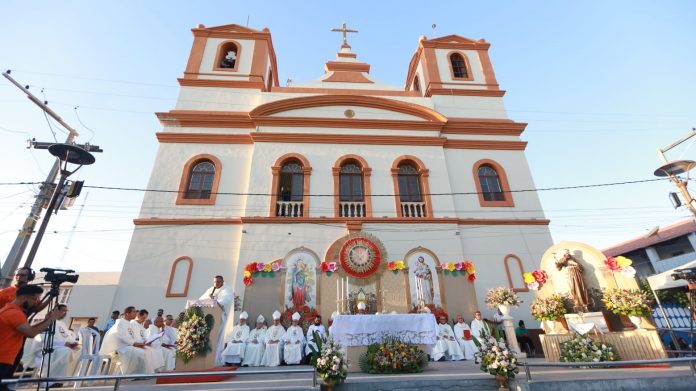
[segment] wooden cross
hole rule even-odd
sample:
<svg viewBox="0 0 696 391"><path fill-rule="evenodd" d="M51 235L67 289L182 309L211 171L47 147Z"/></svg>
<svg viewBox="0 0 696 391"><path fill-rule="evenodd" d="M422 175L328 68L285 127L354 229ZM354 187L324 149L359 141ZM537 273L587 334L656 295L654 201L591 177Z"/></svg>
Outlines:
<svg viewBox="0 0 696 391"><path fill-rule="evenodd" d="M343 45L348 45L347 42L347 33L358 33L358 30L347 29L346 26L346 22L342 22L342 27L341 29L335 28L330 31L335 32L342 32L343 36Z"/></svg>

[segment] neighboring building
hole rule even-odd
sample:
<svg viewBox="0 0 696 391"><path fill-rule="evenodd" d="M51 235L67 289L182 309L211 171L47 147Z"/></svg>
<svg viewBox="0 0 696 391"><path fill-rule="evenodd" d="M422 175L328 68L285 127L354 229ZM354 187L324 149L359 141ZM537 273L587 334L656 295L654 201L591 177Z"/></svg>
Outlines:
<svg viewBox="0 0 696 391"><path fill-rule="evenodd" d="M638 276L645 277L677 267L696 259L696 221L692 219L688 219L665 227L660 227L655 234L648 236L643 235L603 250L604 254L608 256L617 256L622 255L632 260Z"/></svg>
<svg viewBox="0 0 696 391"><path fill-rule="evenodd" d="M174 110L157 114L163 128L156 136L160 144L147 188L180 192L146 192L113 303L104 310L130 305L179 313L188 298L198 298L210 285L214 275L221 273L239 296L241 304L254 318L262 312L268 320L273 310L303 304L317 309L327 320L346 290L351 311L360 300L368 302L368 311L409 311L419 300L445 307L450 314L463 313L469 320L478 307L490 316L483 302L487 289L502 285L512 286L528 304L533 297L524 284L522 274L535 269L552 240L537 193L509 191L535 188L525 154L526 142L519 139L527 124L509 120L488 53L489 43L453 35L433 39L421 38L409 64L389 64L408 70L404 86L390 86L371 80L369 64L359 61L345 40L334 60L325 63L325 74L316 81L279 87L275 52L269 29L259 31L237 25L193 28L194 41ZM441 269L441 263L472 261L478 278L474 284ZM255 262L280 262L281 270L258 277L245 287L244 267ZM410 270L404 272L384 272L387 261L403 260ZM332 276L320 270L322 261L337 262L342 266ZM531 322L529 311L518 311L515 316ZM301 45L296 50L309 51L313 48Z"/></svg>

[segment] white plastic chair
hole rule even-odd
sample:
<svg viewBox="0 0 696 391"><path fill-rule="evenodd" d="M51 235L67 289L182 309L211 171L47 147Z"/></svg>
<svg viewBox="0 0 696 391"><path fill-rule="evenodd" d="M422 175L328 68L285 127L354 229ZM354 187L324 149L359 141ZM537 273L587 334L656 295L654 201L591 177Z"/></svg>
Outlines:
<svg viewBox="0 0 696 391"><path fill-rule="evenodd" d="M81 354L79 358L78 371L78 376L83 377L90 371L90 375L103 374L106 370L107 374L111 364L111 355L100 355L99 352L101 338L99 333L84 326L80 331L80 340L82 341ZM74 387L82 386L82 381L76 381ZM89 381L88 385L91 385L92 381Z"/></svg>

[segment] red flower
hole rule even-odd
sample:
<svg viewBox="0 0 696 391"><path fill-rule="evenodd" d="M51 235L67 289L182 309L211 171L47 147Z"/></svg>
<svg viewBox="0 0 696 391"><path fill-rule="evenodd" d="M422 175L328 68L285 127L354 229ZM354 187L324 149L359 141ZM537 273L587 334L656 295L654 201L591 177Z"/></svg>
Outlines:
<svg viewBox="0 0 696 391"><path fill-rule="evenodd" d="M321 262L320 267L322 272L327 272L328 270L328 262L324 261L325 262Z"/></svg>
<svg viewBox="0 0 696 391"><path fill-rule="evenodd" d="M469 282L473 283L474 281L475 283L476 278L475 274L469 274L467 278Z"/></svg>
<svg viewBox="0 0 696 391"><path fill-rule="evenodd" d="M614 257L608 257L604 262L611 271L618 271L620 268L617 261Z"/></svg>
<svg viewBox="0 0 696 391"><path fill-rule="evenodd" d="M548 277L547 273L545 271L541 270L536 270L532 272L532 274L537 282L540 284L541 284L545 283Z"/></svg>
<svg viewBox="0 0 696 391"><path fill-rule="evenodd" d="M251 285L253 281L252 277L245 277L243 280L243 282L245 286L249 286Z"/></svg>
<svg viewBox="0 0 696 391"><path fill-rule="evenodd" d="M396 269L396 262L392 261L389 261L387 265L388 270L392 271Z"/></svg>
<svg viewBox="0 0 696 391"><path fill-rule="evenodd" d="M252 262L248 264L247 264L245 268L245 270L251 272L249 273L253 273L257 272L257 264L256 262Z"/></svg>

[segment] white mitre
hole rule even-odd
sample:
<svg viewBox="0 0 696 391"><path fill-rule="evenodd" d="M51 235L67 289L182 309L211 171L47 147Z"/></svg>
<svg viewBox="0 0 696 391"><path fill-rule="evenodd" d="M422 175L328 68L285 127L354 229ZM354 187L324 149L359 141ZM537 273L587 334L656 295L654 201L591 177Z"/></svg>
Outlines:
<svg viewBox="0 0 696 391"><path fill-rule="evenodd" d="M301 317L299 313L298 312L294 312L296 313L293 313L292 318L293 321L299 321Z"/></svg>
<svg viewBox="0 0 696 391"><path fill-rule="evenodd" d="M331 320L335 320L335 317L339 315L340 314L336 311L335 311L331 314L330 318Z"/></svg>
<svg viewBox="0 0 696 391"><path fill-rule="evenodd" d="M257 323L262 323L266 320L265 319L263 315L259 315L256 320Z"/></svg>
<svg viewBox="0 0 696 391"><path fill-rule="evenodd" d="M248 313L245 311L244 311L240 314L239 318L242 319L248 319Z"/></svg>
<svg viewBox="0 0 696 391"><path fill-rule="evenodd" d="M273 312L272 316L274 320L280 319L281 315L281 313L277 310Z"/></svg>
<svg viewBox="0 0 696 391"><path fill-rule="evenodd" d="M362 301L357 304L357 309L360 310L365 310L366 308L366 304Z"/></svg>

